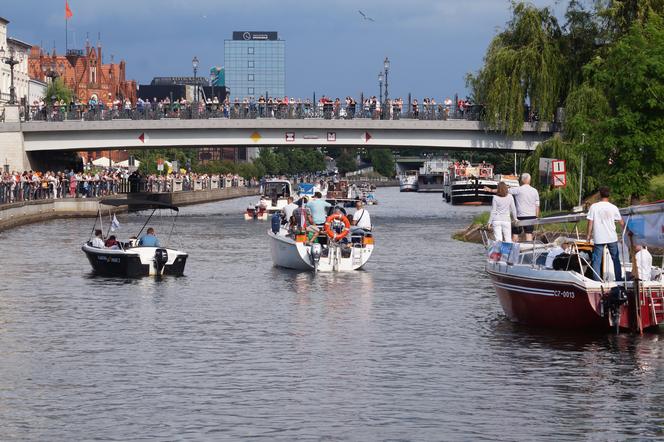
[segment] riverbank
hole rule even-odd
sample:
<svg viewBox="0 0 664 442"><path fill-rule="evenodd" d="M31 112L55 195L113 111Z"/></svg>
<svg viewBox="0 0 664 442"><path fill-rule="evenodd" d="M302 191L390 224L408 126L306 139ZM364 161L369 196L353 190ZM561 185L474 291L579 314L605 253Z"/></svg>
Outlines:
<svg viewBox="0 0 664 442"><path fill-rule="evenodd" d="M64 199L31 201L5 205L0 208L0 232L24 225L55 219L78 218L85 218L96 217L99 198L66 198ZM258 188L231 187L227 188L199 191L150 194L153 199L156 194L159 201L166 202L178 206L182 206L212 202L244 197L258 194ZM118 198L126 198L126 195L122 195ZM126 210L126 208L119 208L119 210Z"/></svg>

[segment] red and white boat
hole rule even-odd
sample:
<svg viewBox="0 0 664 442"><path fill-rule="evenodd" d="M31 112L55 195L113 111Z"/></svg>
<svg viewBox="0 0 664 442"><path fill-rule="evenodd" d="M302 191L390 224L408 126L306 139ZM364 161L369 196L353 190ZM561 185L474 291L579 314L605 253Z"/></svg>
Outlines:
<svg viewBox="0 0 664 442"><path fill-rule="evenodd" d="M664 281L660 270L652 281L615 281L612 270L613 266L607 249L604 254L602 280L595 282L590 261L592 244L577 239L572 241L572 251L565 257L566 269L558 270L545 267L544 262L553 244L524 244L494 243L490 246L485 268L494 286L504 312L513 321L535 326L566 329L598 330L621 329L641 331L658 327L664 320ZM629 207L621 210L628 227L638 242L656 247L664 247L664 202L655 204ZM585 213L520 222L521 225L576 222L586 217ZM623 264L623 275L632 270L632 264Z"/></svg>

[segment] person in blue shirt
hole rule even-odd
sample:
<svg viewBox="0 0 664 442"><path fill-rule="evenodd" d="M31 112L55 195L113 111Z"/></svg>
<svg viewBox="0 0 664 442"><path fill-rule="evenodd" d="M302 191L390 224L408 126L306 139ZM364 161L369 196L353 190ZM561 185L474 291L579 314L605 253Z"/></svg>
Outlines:
<svg viewBox="0 0 664 442"><path fill-rule="evenodd" d="M322 199L322 194L319 192L315 192L314 197L308 204L307 202L307 206L311 211L312 217L315 224L324 224L327 217L327 209L332 205L326 201Z"/></svg>
<svg viewBox="0 0 664 442"><path fill-rule="evenodd" d="M161 247L158 239L155 235L155 230L151 227L149 227L146 232L146 234L141 237L138 245L141 247Z"/></svg>

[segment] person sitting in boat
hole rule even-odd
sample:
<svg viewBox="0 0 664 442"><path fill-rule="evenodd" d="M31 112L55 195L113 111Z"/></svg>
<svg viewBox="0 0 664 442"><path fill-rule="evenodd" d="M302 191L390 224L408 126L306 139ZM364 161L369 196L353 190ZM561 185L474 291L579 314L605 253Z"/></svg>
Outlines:
<svg viewBox="0 0 664 442"><path fill-rule="evenodd" d="M322 195L321 192L315 192L314 196L311 201L307 203L307 207L310 209L314 224L319 225L323 225L327 217L327 212L329 207L332 205L326 201L322 199Z"/></svg>
<svg viewBox="0 0 664 442"><path fill-rule="evenodd" d="M138 247L160 247L160 243L158 239L155 234L155 230L151 227L149 227L146 232L146 234L141 237L138 243Z"/></svg>
<svg viewBox="0 0 664 442"><path fill-rule="evenodd" d="M111 235L106 241L105 243L105 247L107 248L116 250L119 249L119 244L117 240L115 235Z"/></svg>
<svg viewBox="0 0 664 442"><path fill-rule="evenodd" d="M320 234L320 230L314 222L311 211L307 204L307 198L303 197L302 206L298 207L294 210L293 217L295 218L296 226L296 233L305 234L312 233L312 238L307 241L307 245L312 244L317 239Z"/></svg>
<svg viewBox="0 0 664 442"><path fill-rule="evenodd" d="M351 233L358 231L371 231L372 227L370 215L368 211L364 207L362 201L357 201L355 206L356 210L353 215L352 222Z"/></svg>
<svg viewBox="0 0 664 442"><path fill-rule="evenodd" d="M553 263L556 257L562 254L566 253L570 253L571 241L564 237L558 237L554 242L554 247L550 249L546 257L545 267L549 269L553 269Z"/></svg>
<svg viewBox="0 0 664 442"><path fill-rule="evenodd" d="M517 214L514 199L511 194L509 194L507 185L503 182L499 182L497 188L497 193L493 196L492 205L488 226L493 229L494 237L495 241L512 242L511 219L516 220Z"/></svg>
<svg viewBox="0 0 664 442"><path fill-rule="evenodd" d="M105 247L103 237L102 230L98 229L96 230L95 231L95 236L92 240L91 242L91 246L97 248L103 248Z"/></svg>

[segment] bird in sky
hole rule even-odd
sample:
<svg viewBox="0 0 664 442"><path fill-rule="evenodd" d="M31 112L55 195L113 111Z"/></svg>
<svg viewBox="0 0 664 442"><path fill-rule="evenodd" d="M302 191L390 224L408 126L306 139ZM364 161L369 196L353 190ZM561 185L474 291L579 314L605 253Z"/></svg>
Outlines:
<svg viewBox="0 0 664 442"><path fill-rule="evenodd" d="M363 11L359 10L358 11L360 15L361 15L364 20L374 22L376 21L372 18L366 15Z"/></svg>

